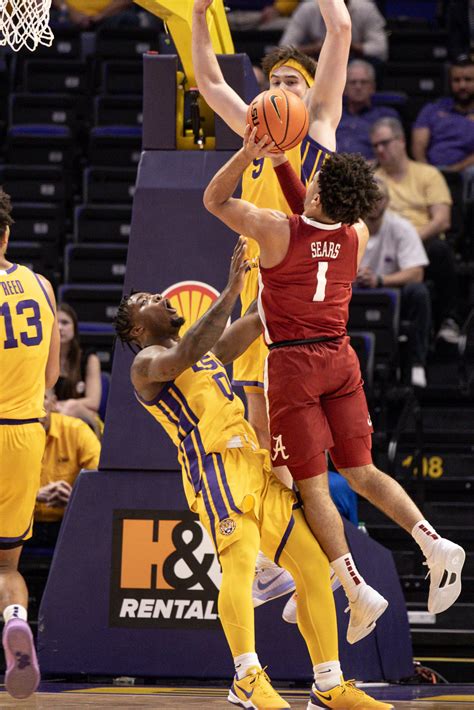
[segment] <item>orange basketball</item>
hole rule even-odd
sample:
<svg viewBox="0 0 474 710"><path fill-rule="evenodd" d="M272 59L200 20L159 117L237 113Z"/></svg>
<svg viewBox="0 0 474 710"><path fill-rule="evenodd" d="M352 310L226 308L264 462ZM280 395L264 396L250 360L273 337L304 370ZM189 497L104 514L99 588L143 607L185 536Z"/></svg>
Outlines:
<svg viewBox="0 0 474 710"><path fill-rule="evenodd" d="M308 111L302 100L292 92L286 92L280 89L269 89L258 95L250 104L247 111L247 123L253 127L257 127L257 138L261 139L266 133L275 143L275 151L280 150L285 151L299 144L307 133L309 125Z"/></svg>

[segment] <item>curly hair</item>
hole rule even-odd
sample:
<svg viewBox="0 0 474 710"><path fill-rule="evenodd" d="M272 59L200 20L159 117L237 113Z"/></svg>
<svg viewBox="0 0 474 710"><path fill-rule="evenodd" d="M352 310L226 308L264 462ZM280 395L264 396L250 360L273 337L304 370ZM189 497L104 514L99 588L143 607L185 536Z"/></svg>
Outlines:
<svg viewBox="0 0 474 710"><path fill-rule="evenodd" d="M300 63L309 74L314 77L316 72L317 64L312 58L298 50L296 47L289 45L284 45L275 48L263 57L261 64L264 74L268 80L272 68L279 62L292 59Z"/></svg>
<svg viewBox="0 0 474 710"><path fill-rule="evenodd" d="M125 294L122 298L118 307L117 312L113 320L113 324L116 335L121 342L129 346L133 350L131 346L134 341L133 337L131 335L131 330L133 329L134 325L132 318L132 312L129 300L132 295L137 292L132 290L129 294Z"/></svg>
<svg viewBox="0 0 474 710"><path fill-rule="evenodd" d="M10 195L5 192L1 186L0 189L0 239L3 239L6 231L7 226L9 227L15 222L11 216L12 207Z"/></svg>
<svg viewBox="0 0 474 710"><path fill-rule="evenodd" d="M364 218L371 212L381 195L374 176L374 170L360 154L339 153L331 155L325 162L319 173L319 186L321 206L325 214L333 221L351 225Z"/></svg>

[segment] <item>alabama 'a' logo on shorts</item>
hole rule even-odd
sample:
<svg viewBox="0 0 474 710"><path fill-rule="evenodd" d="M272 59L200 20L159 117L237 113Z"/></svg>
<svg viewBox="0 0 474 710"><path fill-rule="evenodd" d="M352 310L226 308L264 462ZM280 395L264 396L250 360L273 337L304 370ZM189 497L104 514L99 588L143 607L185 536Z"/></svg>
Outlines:
<svg viewBox="0 0 474 710"><path fill-rule="evenodd" d="M285 461L290 457L286 453L286 448L283 443L281 434L277 436L272 436L275 442L274 446L272 448L272 457L271 455L272 460L276 460L279 454Z"/></svg>
<svg viewBox="0 0 474 710"><path fill-rule="evenodd" d="M220 294L215 288L203 282L197 281L183 281L174 284L165 289L162 293L163 298L169 299L172 305L185 320L185 323L180 330L181 337L187 330L194 323L204 314L217 299Z"/></svg>

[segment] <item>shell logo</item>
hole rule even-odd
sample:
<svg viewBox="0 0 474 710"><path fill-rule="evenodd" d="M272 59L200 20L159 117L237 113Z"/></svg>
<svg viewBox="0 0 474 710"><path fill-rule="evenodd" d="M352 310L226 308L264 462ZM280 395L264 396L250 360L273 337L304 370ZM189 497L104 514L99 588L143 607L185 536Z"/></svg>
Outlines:
<svg viewBox="0 0 474 710"><path fill-rule="evenodd" d="M172 285L162 292L163 297L169 299L173 307L177 309L178 313L187 320L180 330L180 335L184 335L188 328L201 317L217 299L220 294L215 288L203 282L197 281L183 281Z"/></svg>

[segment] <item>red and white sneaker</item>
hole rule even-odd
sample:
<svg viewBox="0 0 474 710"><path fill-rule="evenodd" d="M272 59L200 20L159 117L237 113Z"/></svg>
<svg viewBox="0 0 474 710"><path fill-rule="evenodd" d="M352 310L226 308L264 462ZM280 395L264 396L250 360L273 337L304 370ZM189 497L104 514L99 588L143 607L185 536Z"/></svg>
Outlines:
<svg viewBox="0 0 474 710"><path fill-rule="evenodd" d="M428 603L428 611L433 614L438 614L448 609L456 600L459 596L461 591L461 574L466 556L464 549L460 546L444 538L438 538L434 543L430 554L425 563L429 567L430 585Z"/></svg>
<svg viewBox="0 0 474 710"><path fill-rule="evenodd" d="M384 613L388 606L388 601L374 589L364 582L358 589L358 596L354 601L350 601L348 606L345 611L350 611L350 619L346 636L347 640L350 644L354 644L372 632L375 627L377 619Z"/></svg>

